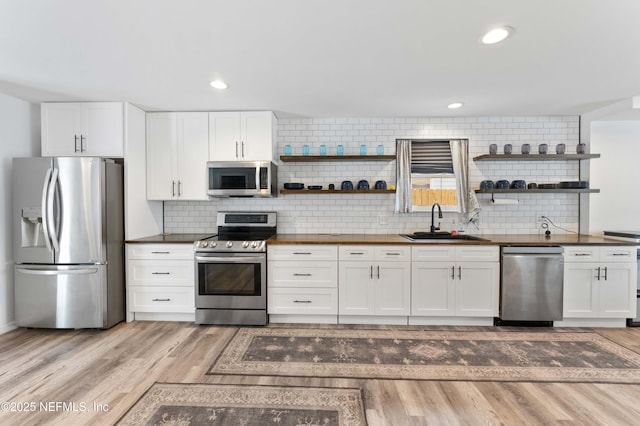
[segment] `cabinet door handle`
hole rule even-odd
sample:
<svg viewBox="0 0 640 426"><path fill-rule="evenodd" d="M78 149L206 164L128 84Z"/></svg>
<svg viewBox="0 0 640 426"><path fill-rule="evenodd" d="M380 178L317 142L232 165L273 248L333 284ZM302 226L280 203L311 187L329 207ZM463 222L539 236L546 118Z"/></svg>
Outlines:
<svg viewBox="0 0 640 426"><path fill-rule="evenodd" d="M363 255L366 253L362 252L349 252L350 255Z"/></svg>
<svg viewBox="0 0 640 426"><path fill-rule="evenodd" d="M313 275L309 273L294 273L293 276L298 276L302 277L302 276L306 277L310 277Z"/></svg>
<svg viewBox="0 0 640 426"><path fill-rule="evenodd" d="M172 180L172 197L176 196L175 195L175 181Z"/></svg>
<svg viewBox="0 0 640 426"><path fill-rule="evenodd" d="M151 300L154 302L167 302L172 300L169 298L162 298L164 299L159 298L155 298Z"/></svg>
<svg viewBox="0 0 640 426"><path fill-rule="evenodd" d="M237 159L238 157L238 143L236 140L235 145L236 145L235 150L235 155Z"/></svg>
<svg viewBox="0 0 640 426"><path fill-rule="evenodd" d="M84 146L84 141L87 139L82 135L80 135L80 151L81 153L86 151L86 150Z"/></svg>
<svg viewBox="0 0 640 426"><path fill-rule="evenodd" d="M371 265L370 268L370 279L373 279L373 265Z"/></svg>
<svg viewBox="0 0 640 426"><path fill-rule="evenodd" d="M461 266L459 266L458 270L459 274L458 272L458 277L461 281L462 277L461 279Z"/></svg>
<svg viewBox="0 0 640 426"><path fill-rule="evenodd" d="M590 256L590 253L575 253L574 256Z"/></svg>
<svg viewBox="0 0 640 426"><path fill-rule="evenodd" d="M168 272L152 272L152 275L169 275L172 273Z"/></svg>
<svg viewBox="0 0 640 426"><path fill-rule="evenodd" d="M168 251L153 251L150 253L155 254L170 254L170 252Z"/></svg>
<svg viewBox="0 0 640 426"><path fill-rule="evenodd" d="M178 180L178 196L181 196L181 182L182 181Z"/></svg>
<svg viewBox="0 0 640 426"><path fill-rule="evenodd" d="M74 135L74 152L78 153L78 135Z"/></svg>
<svg viewBox="0 0 640 426"><path fill-rule="evenodd" d="M303 303L310 304L313 302L310 300L293 300L294 303Z"/></svg>
<svg viewBox="0 0 640 426"><path fill-rule="evenodd" d="M604 267L604 280L607 281L607 267Z"/></svg>
<svg viewBox="0 0 640 426"><path fill-rule="evenodd" d="M244 150L245 144L243 140L242 143L242 149L241 154L242 152L242 157L244 160L245 154L245 148Z"/></svg>
<svg viewBox="0 0 640 426"><path fill-rule="evenodd" d="M597 277L596 275L597 280L600 280L600 275L601 269L599 266L597 269Z"/></svg>
<svg viewBox="0 0 640 426"><path fill-rule="evenodd" d="M377 278L380 279L380 267L378 264L377 269Z"/></svg>
<svg viewBox="0 0 640 426"><path fill-rule="evenodd" d="M293 252L294 255L310 255L313 253L309 252Z"/></svg>
<svg viewBox="0 0 640 426"><path fill-rule="evenodd" d="M386 255L391 256L400 256L401 254L402 253L394 252L389 252L385 253Z"/></svg>
<svg viewBox="0 0 640 426"><path fill-rule="evenodd" d="M452 266L452 268L451 279L455 279L455 266Z"/></svg>
<svg viewBox="0 0 640 426"><path fill-rule="evenodd" d="M629 257L629 253L613 253L612 256L620 256Z"/></svg>

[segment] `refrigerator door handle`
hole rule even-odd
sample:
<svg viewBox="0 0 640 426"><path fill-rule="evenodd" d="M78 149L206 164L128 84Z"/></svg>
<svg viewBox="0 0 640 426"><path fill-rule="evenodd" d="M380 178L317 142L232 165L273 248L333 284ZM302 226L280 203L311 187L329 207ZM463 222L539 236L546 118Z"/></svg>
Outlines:
<svg viewBox="0 0 640 426"><path fill-rule="evenodd" d="M53 169L51 179L47 196L47 216L49 232L50 237L53 248L58 253L60 249L58 238L58 231L56 228L56 222L54 216L54 199L58 177L59 172L58 169Z"/></svg>
<svg viewBox="0 0 640 426"><path fill-rule="evenodd" d="M35 269L17 268L16 270L24 274L37 275L87 275L94 274L98 272L97 268L76 269L68 270L45 270Z"/></svg>
<svg viewBox="0 0 640 426"><path fill-rule="evenodd" d="M47 207L48 193L52 171L49 167L46 172L43 184L42 195L41 207L43 218L42 217L43 232L46 245L47 248L50 252L52 249L51 239L49 231L49 223Z"/></svg>

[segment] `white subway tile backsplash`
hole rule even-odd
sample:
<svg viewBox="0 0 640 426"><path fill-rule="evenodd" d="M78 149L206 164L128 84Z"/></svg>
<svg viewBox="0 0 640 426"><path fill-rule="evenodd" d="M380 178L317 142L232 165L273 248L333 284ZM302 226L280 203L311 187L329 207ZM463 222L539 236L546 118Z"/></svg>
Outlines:
<svg viewBox="0 0 640 426"><path fill-rule="evenodd" d="M308 144L312 155L317 155L321 144L326 145L328 155L335 155L337 144L342 144L346 155L358 155L360 144L366 145L368 154L374 154L378 144L382 144L386 155L395 153L395 139L400 138L469 138L469 181L471 189L477 189L481 180L518 179L539 183L553 183L565 180L578 180L578 163L573 161L528 162L522 161L472 162L472 157L488 153L490 143L497 143L501 153L504 144L512 143L514 153L519 153L522 143L531 143L531 153L537 153L539 143L549 143L549 153L555 152L555 144L566 143L566 153L575 153L578 140L579 122L577 116L496 116L492 117L394 117L279 119L277 131L277 153L284 154L284 145L290 144L294 155L301 155L303 144ZM165 202L165 232L215 232L216 212L225 210L278 211L278 230L282 233L385 233L394 234L428 229L431 213L397 214L393 213L395 198L393 194L311 195L280 195L271 199L218 199L196 202L173 201ZM441 221L443 229L461 228L470 233L501 234L528 233L537 234L543 232L535 220L536 213L547 215L558 227L576 232L578 225L578 194L508 194L500 196L519 199L518 205L491 205L489 194L477 194L481 206L479 230L459 214L447 213ZM286 182L325 185L333 183L339 188L341 180L350 180L355 184L361 179L367 179L371 185L381 179L395 185L395 161L385 162L279 163L278 178L280 186ZM568 232L551 226L553 233Z"/></svg>

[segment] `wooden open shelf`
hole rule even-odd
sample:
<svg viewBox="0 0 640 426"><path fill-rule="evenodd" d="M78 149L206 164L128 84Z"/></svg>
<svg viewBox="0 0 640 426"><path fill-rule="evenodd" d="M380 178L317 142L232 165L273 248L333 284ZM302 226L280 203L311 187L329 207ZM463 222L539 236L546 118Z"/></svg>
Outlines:
<svg viewBox="0 0 640 426"><path fill-rule="evenodd" d="M559 161L582 160L600 158L600 154L485 154L473 158L473 161Z"/></svg>
<svg viewBox="0 0 640 426"><path fill-rule="evenodd" d="M483 194L502 194L525 193L566 193L570 194L575 193L598 193L601 191L598 189L580 189L560 188L555 189L504 189L482 190L475 190L476 193Z"/></svg>
<svg viewBox="0 0 640 426"><path fill-rule="evenodd" d="M377 189L365 190L356 190L358 189L350 190L310 190L306 189L296 190L281 189L279 194L295 194L299 195L312 194L326 194L324 195L333 194L391 194L397 192L394 190L381 190Z"/></svg>
<svg viewBox="0 0 640 426"><path fill-rule="evenodd" d="M297 156L280 156L280 160L283 162L306 162L329 161L390 161L396 159L396 155L327 155L323 156L317 155L301 156L295 155Z"/></svg>

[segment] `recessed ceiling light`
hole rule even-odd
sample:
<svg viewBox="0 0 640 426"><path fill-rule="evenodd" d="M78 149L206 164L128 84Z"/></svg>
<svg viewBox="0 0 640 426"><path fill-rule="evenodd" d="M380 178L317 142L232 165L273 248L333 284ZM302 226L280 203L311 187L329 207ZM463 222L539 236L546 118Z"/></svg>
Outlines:
<svg viewBox="0 0 640 426"><path fill-rule="evenodd" d="M215 81L211 81L210 85L215 88L218 89L225 89L229 86L224 81L218 80L213 80Z"/></svg>
<svg viewBox="0 0 640 426"><path fill-rule="evenodd" d="M495 44L500 42L506 39L514 31L512 27L504 26L502 27L494 28L488 32L483 36L481 40L483 44Z"/></svg>
<svg viewBox="0 0 640 426"><path fill-rule="evenodd" d="M448 106L449 109L457 109L463 106L463 103L461 102L452 102L454 103L450 103Z"/></svg>

